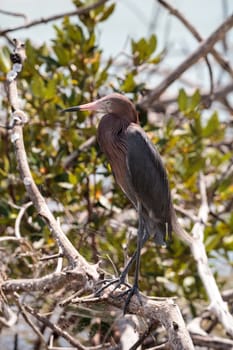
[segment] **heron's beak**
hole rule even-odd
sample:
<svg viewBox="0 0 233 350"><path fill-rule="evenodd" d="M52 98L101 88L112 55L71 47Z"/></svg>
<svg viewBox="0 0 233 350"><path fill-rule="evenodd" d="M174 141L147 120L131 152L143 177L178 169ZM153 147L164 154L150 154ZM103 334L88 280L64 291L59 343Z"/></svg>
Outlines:
<svg viewBox="0 0 233 350"><path fill-rule="evenodd" d="M92 102L85 104L77 106L70 107L66 109L63 110L63 112L67 112L80 111L94 111L98 110L99 106L98 101L93 101L95 102Z"/></svg>

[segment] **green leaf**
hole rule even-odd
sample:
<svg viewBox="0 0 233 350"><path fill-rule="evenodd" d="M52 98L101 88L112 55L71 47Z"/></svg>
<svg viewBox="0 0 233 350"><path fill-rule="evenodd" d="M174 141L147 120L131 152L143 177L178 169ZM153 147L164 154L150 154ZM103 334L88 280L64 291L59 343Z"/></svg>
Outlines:
<svg viewBox="0 0 233 350"><path fill-rule="evenodd" d="M46 88L44 97L47 99L50 99L55 97L56 93L56 85L57 85L55 80L53 78L51 81L50 79Z"/></svg>
<svg viewBox="0 0 233 350"><path fill-rule="evenodd" d="M149 39L148 45L150 53L150 55L156 50L157 46L157 38L153 33Z"/></svg>
<svg viewBox="0 0 233 350"><path fill-rule="evenodd" d="M121 90L123 90L125 92L132 92L135 88L136 85L133 74L131 73L129 73L126 77L125 81L124 82L121 86Z"/></svg>
<svg viewBox="0 0 233 350"><path fill-rule="evenodd" d="M217 235L212 235L208 237L207 238L205 243L206 251L209 252L215 249L219 243L221 239L221 237L220 236L216 234Z"/></svg>
<svg viewBox="0 0 233 350"><path fill-rule="evenodd" d="M9 53L8 49L4 48L0 50L0 71L4 72L2 73L7 73L10 69L10 64Z"/></svg>
<svg viewBox="0 0 233 350"><path fill-rule="evenodd" d="M136 41L132 40L131 43L131 49L134 56L134 63L135 65L139 65L149 60L150 57L155 50L157 46L157 39L155 35L153 33L147 41L145 38L141 38L140 40Z"/></svg>
<svg viewBox="0 0 233 350"><path fill-rule="evenodd" d="M210 118L209 119L206 126L203 129L203 136L205 137L209 137L213 135L219 128L219 120L217 112L214 112Z"/></svg>
<svg viewBox="0 0 233 350"><path fill-rule="evenodd" d="M107 19L113 12L115 8L115 4L114 3L108 7L104 10L102 14L98 19L99 22L101 22Z"/></svg>
<svg viewBox="0 0 233 350"><path fill-rule="evenodd" d="M188 97L184 89L180 89L178 97L178 104L180 111L184 112L185 111L187 110L188 106Z"/></svg>
<svg viewBox="0 0 233 350"><path fill-rule="evenodd" d="M43 79L39 76L34 76L32 79L31 86L33 94L37 97L44 97L46 89L44 85L44 83Z"/></svg>
<svg viewBox="0 0 233 350"><path fill-rule="evenodd" d="M191 110L194 110L199 105L201 98L199 91L200 90L196 90L192 96L190 98L190 104L189 106Z"/></svg>

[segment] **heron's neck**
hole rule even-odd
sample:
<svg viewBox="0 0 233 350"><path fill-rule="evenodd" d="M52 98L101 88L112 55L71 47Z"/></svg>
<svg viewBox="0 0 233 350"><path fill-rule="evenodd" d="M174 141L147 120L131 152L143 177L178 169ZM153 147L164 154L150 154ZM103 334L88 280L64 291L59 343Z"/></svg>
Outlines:
<svg viewBox="0 0 233 350"><path fill-rule="evenodd" d="M99 124L97 138L98 138L98 142L103 152L106 154L110 161L112 156L115 152L119 153L119 148L123 147L124 149L124 133L130 123L125 120L125 119L113 114L109 114L103 116Z"/></svg>
<svg viewBox="0 0 233 350"><path fill-rule="evenodd" d="M111 166L115 179L118 184L128 197L132 203L136 204L136 199L129 189L129 185L127 181L127 160L126 162L127 154L127 140L126 131L128 127L131 123L126 121L118 116L113 114L109 114L104 116L101 120L98 129L98 142L102 151L104 152Z"/></svg>

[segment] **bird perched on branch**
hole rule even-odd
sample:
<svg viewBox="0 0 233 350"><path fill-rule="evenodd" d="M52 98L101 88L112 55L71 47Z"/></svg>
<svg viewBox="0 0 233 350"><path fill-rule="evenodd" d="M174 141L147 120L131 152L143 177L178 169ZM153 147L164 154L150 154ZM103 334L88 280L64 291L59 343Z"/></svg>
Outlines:
<svg viewBox="0 0 233 350"><path fill-rule="evenodd" d="M136 294L140 300L138 283L139 275L140 253L142 246L150 235L158 245L164 245L166 237L170 237L172 229L172 210L170 190L167 175L160 156L158 152L144 131L139 124L138 115L134 105L129 99L122 95L114 93L93 102L68 108L64 110L65 112L80 111L92 111L101 112L103 116L98 126L97 137L100 147L107 157L110 164L116 181L138 212L138 220L137 249L120 276L116 288L121 284L125 283L125 279L131 264L136 258L136 266L133 286L128 288L124 312L126 311L132 295ZM113 281L107 285L117 282Z"/></svg>

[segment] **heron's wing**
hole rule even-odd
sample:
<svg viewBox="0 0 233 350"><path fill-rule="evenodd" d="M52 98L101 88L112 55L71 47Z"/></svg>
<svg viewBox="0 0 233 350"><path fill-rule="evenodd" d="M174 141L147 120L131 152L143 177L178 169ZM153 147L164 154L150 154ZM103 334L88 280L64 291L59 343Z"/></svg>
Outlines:
<svg viewBox="0 0 233 350"><path fill-rule="evenodd" d="M163 239L171 230L171 199L169 186L166 171L164 167L160 156L158 152L143 130L137 124L131 124L127 129L127 162L129 181L133 191L136 193L137 200L141 203L144 209L145 221L148 221L149 228L153 228L153 223L155 228L160 231L159 235L163 235Z"/></svg>

